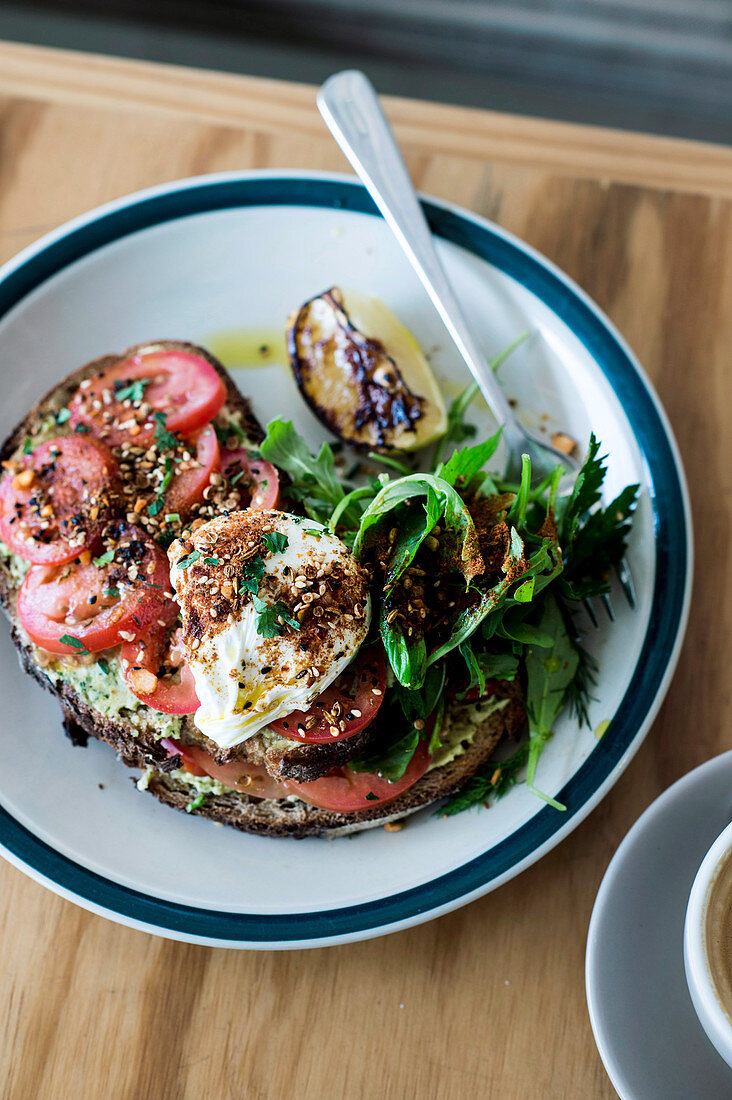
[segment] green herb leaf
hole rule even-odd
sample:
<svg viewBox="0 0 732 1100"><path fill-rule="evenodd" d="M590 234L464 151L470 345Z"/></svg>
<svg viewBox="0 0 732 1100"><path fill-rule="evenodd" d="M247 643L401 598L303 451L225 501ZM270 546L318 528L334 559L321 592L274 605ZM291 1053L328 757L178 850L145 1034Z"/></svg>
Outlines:
<svg viewBox="0 0 732 1100"><path fill-rule="evenodd" d="M166 513L164 517L166 523L172 523L180 521L180 513Z"/></svg>
<svg viewBox="0 0 732 1100"><path fill-rule="evenodd" d="M180 441L177 435L167 430L166 426L167 420L167 415L160 411L155 411L154 416L156 423L154 435L154 442L160 451L165 450L175 449L178 445Z"/></svg>
<svg viewBox="0 0 732 1100"><path fill-rule="evenodd" d="M96 663L103 673L109 674L110 670L109 663L107 659L103 657L98 658Z"/></svg>
<svg viewBox="0 0 732 1100"><path fill-rule="evenodd" d="M203 557L204 564L214 566L220 564L220 558L213 556L209 557Z"/></svg>
<svg viewBox="0 0 732 1100"><path fill-rule="evenodd" d="M76 650L81 654L87 654L88 651L83 642L79 638L66 634L62 634L59 639L60 643L70 646Z"/></svg>
<svg viewBox="0 0 732 1100"><path fill-rule="evenodd" d="M194 550L187 556L181 559L177 563L177 567L180 569L184 569L195 563L202 557L198 550Z"/></svg>
<svg viewBox="0 0 732 1100"><path fill-rule="evenodd" d="M265 562L261 555L257 555L246 563L244 570L244 574L239 591L241 595L247 592L254 594L258 592L259 583L264 575L265 571Z"/></svg>
<svg viewBox="0 0 732 1100"><path fill-rule="evenodd" d="M71 416L70 410L67 408L62 408L55 416L56 424L61 425L69 420Z"/></svg>
<svg viewBox="0 0 732 1100"><path fill-rule="evenodd" d="M204 805L206 797L206 793L199 793L193 800L186 805L186 812L190 813Z"/></svg>
<svg viewBox="0 0 732 1100"><path fill-rule="evenodd" d="M316 458L312 455L304 441L295 430L291 422L277 418L269 423L266 436L260 447L262 457L289 474L292 482L287 491L302 503L310 518L326 523L334 509L346 495L336 473L333 454L329 445L324 442ZM348 517L348 523L355 526L359 518L355 514Z"/></svg>
<svg viewBox="0 0 732 1100"><path fill-rule="evenodd" d="M419 731L412 729L403 735L395 737L385 745L381 742L376 750L354 759L350 760L348 765L351 770L358 773L362 772L375 773L391 782L395 782L403 777L412 758L419 742Z"/></svg>
<svg viewBox="0 0 732 1100"><path fill-rule="evenodd" d="M74 425L74 431L77 433L87 433L91 432L91 428L87 425L80 422Z"/></svg>
<svg viewBox="0 0 732 1100"><path fill-rule="evenodd" d="M134 404L142 401L144 397L144 392L147 387L152 384L153 379L145 378L140 378L135 380L126 386L121 384L121 380L114 383L115 396L118 401L131 400Z"/></svg>
<svg viewBox="0 0 732 1100"><path fill-rule="evenodd" d="M448 817L479 805L484 805L491 798L500 799L517 781L518 773L527 763L529 751L528 741L506 760L498 762L490 762L479 769L467 784L456 794L452 796L435 812L436 816Z"/></svg>
<svg viewBox="0 0 732 1100"><path fill-rule="evenodd" d="M263 541L272 554L279 553L284 551L287 547L289 543L288 537L284 534L279 532L269 532L262 535Z"/></svg>
<svg viewBox="0 0 732 1100"><path fill-rule="evenodd" d="M372 792L368 792L365 796L365 799L370 801L373 800L379 800L378 796Z"/></svg>
<svg viewBox="0 0 732 1100"><path fill-rule="evenodd" d="M284 633L284 623L296 630L300 630L300 624L294 619L290 615L286 605L279 600L269 606L254 593L251 598L257 615L257 632L261 637L272 638L280 636ZM283 623L278 622L281 617Z"/></svg>
<svg viewBox="0 0 732 1100"><path fill-rule="evenodd" d="M482 443L454 451L447 463L441 466L437 471L438 476L453 486L460 480L464 486L468 485L494 454L500 440L502 428L494 435Z"/></svg>
<svg viewBox="0 0 732 1100"><path fill-rule="evenodd" d="M103 596L113 599L118 599L120 596L120 589L116 586L112 586L103 590Z"/></svg>
<svg viewBox="0 0 732 1100"><path fill-rule="evenodd" d="M93 559L93 563L95 567L100 568L110 564L114 559L114 550L110 549L97 558Z"/></svg>

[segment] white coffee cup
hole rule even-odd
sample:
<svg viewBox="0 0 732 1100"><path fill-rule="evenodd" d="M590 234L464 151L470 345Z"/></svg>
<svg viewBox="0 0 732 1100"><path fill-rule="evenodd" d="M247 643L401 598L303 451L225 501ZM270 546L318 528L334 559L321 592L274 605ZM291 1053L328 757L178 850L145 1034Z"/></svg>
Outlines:
<svg viewBox="0 0 732 1100"><path fill-rule="evenodd" d="M684 933L684 958L687 982L694 1008L708 1037L724 1060L732 1067L732 1005L729 982L722 978L717 953L709 937L722 930L718 917L720 883L725 885L724 895L732 907L732 893L729 889L729 875L732 868L732 822L712 845L699 868L692 887L686 913ZM714 904L713 923L710 923L710 901ZM712 968L716 966L718 977L716 981ZM728 933L732 926L732 920L727 926Z"/></svg>

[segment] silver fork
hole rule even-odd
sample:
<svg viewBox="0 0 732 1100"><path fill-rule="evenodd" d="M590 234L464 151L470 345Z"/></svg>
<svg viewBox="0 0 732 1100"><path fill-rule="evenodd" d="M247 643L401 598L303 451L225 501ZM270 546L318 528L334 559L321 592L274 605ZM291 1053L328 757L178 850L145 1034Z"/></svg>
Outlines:
<svg viewBox="0 0 732 1100"><path fill-rule="evenodd" d="M529 431L521 424L475 340L435 250L432 234L414 190L395 138L371 83L361 71L347 70L332 75L322 86L317 96L317 105L329 129L373 199L406 254L481 391L497 422L503 426L503 436L508 448L506 480L520 481L523 455L529 455L533 479L536 484L561 464L570 474L577 471L579 463ZM618 576L631 608L635 606L635 595L628 563L623 562ZM583 602L590 620L598 627L597 615L590 600ZM601 598L610 618L615 618L612 604L608 595Z"/></svg>

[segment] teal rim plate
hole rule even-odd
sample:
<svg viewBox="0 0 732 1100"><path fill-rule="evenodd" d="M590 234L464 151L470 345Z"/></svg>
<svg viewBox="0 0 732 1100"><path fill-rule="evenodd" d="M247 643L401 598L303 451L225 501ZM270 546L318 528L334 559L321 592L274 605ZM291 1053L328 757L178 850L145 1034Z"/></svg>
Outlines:
<svg viewBox="0 0 732 1100"><path fill-rule="evenodd" d="M423 810L398 834L375 830L350 840L276 840L243 835L167 809L135 789L106 746L74 749L61 737L55 703L17 669L9 640L2 652L6 773L0 780L0 851L9 861L62 896L124 924L176 939L223 946L271 949L342 943L404 928L458 907L500 885L552 848L594 808L631 760L660 706L676 663L687 617L692 561L692 538L687 492L676 444L656 394L629 348L597 306L561 271L511 234L466 211L426 197L422 202L451 278L489 355L527 326L532 335L502 372L502 381L534 428L564 427L580 439L596 426L611 455L609 481L640 480L643 494L629 556L639 589L639 610L633 613L615 596L618 620L587 639L603 662L589 731L566 716L547 750L543 785L568 807L561 814L515 787L497 806L445 820ZM0 270L0 345L7 393L1 428L4 436L46 389L81 362L142 340L168 337L206 342L218 333L262 322L271 329L307 297L336 282L381 295L417 335L449 389L468 382L454 349L363 187L345 175L239 172L180 181L123 198L72 221L30 247ZM263 421L281 412L302 418L310 435L318 432L280 367L233 371ZM160 857L139 857L147 836ZM184 845L193 866L179 856Z"/></svg>

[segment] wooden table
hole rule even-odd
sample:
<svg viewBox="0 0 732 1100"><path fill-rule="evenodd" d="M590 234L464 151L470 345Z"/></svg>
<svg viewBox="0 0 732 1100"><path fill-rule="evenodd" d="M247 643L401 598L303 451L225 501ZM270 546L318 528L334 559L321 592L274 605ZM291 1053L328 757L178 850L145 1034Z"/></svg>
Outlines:
<svg viewBox="0 0 732 1100"><path fill-rule="evenodd" d="M6 864L0 864L0 976L0 1093L15 1100L76 1097L242 1097L497 1098L507 1100L614 1096L595 1049L586 1012L583 975L585 937L594 896L611 855L640 812L679 775L732 744L729 680L732 591L727 572L732 492L730 427L732 319L732 153L722 148L403 100L386 100L417 186L491 217L538 248L572 275L612 317L645 364L672 420L688 471L696 521L698 565L690 627L676 678L658 720L632 765L598 809L554 852L496 893L435 922L384 939L312 952L238 953L168 942L112 924L57 898ZM269 167L344 169L345 163L317 115L310 87L0 44L0 259L5 259L46 231L93 205L147 185L207 171Z"/></svg>

